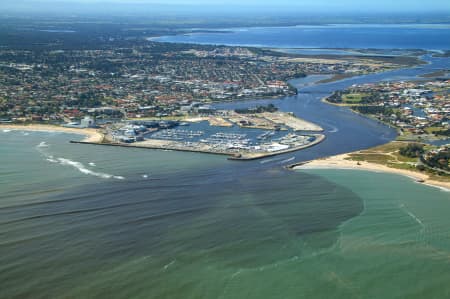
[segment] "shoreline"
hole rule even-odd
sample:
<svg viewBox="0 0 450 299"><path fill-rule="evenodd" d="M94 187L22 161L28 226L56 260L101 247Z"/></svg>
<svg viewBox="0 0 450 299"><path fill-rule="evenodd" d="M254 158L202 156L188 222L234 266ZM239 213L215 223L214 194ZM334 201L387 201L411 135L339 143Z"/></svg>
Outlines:
<svg viewBox="0 0 450 299"><path fill-rule="evenodd" d="M81 129L73 128L69 128L55 125L39 124L20 125L12 124L0 124L0 130L21 130L25 131L58 132L76 134L85 136L85 138L81 141L86 142L101 142L105 136L96 129L90 128L79 128Z"/></svg>
<svg viewBox="0 0 450 299"><path fill-rule="evenodd" d="M427 174L404 169L392 168L384 165L363 161L358 161L348 160L350 153L337 155L299 163L288 166L288 168L293 170L312 169L336 169L355 170L359 170L382 173L390 173L408 177L419 183L441 189L441 190L450 191L450 181L448 182L434 180Z"/></svg>

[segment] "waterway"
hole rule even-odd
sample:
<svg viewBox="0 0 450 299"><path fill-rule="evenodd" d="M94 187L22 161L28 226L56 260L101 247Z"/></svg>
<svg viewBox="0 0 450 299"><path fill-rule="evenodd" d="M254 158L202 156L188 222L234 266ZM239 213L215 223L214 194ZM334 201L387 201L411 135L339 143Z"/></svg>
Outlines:
<svg viewBox="0 0 450 299"><path fill-rule="evenodd" d="M421 58L428 63L412 68L400 69L382 73L364 75L324 84L313 84L328 77L324 75L315 75L290 81L299 90L298 95L279 99L259 99L251 101L234 102L214 105L219 109L229 109L250 107L261 105L273 104L282 111L292 112L299 117L318 124L325 129L326 140L315 147L284 155L291 157L295 157L295 161L303 161L367 148L386 143L396 138L396 129L388 127L366 117L353 113L348 108L329 105L320 100L329 95L334 91L344 89L354 84L374 83L384 81L418 80L422 80L421 75L429 73L439 69L450 67L450 58L437 58L430 55L425 55Z"/></svg>
<svg viewBox="0 0 450 299"><path fill-rule="evenodd" d="M332 24L328 25L305 25L286 27L227 28L222 31L216 30L212 32L205 31L194 33L158 37L151 40L163 42L206 44L215 44L235 46L249 46L277 48L350 49L413 49L448 50L450 41L450 26L446 24L407 24L403 25L395 24Z"/></svg>

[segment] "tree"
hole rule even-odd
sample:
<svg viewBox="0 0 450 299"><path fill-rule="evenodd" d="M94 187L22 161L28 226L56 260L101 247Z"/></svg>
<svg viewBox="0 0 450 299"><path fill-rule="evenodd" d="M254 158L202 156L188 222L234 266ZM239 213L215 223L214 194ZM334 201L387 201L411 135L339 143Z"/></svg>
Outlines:
<svg viewBox="0 0 450 299"><path fill-rule="evenodd" d="M424 153L424 147L422 144L416 143L410 143L405 147L400 148L399 153L404 156L412 158L416 158L420 156Z"/></svg>

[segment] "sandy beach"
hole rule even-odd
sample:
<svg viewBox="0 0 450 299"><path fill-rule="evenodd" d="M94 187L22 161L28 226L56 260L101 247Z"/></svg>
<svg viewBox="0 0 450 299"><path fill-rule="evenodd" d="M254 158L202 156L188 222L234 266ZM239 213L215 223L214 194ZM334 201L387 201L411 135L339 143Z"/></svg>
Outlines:
<svg viewBox="0 0 450 299"><path fill-rule="evenodd" d="M348 160L350 154L343 154L341 155L333 156L321 159L319 159L307 162L301 165L294 166L293 169L297 170L306 169L340 169L361 170L377 172L393 173L409 177L418 182L428 185L445 189L450 192L450 182L443 182L430 179L428 174L407 170L388 167L383 165L364 161L360 162Z"/></svg>
<svg viewBox="0 0 450 299"><path fill-rule="evenodd" d="M102 142L104 135L95 129L89 128L80 129L74 128L69 128L53 125L34 124L26 125L2 124L1 123L0 129L7 130L13 130L36 131L49 131L70 133L75 134L83 135L86 137L82 140L85 142Z"/></svg>

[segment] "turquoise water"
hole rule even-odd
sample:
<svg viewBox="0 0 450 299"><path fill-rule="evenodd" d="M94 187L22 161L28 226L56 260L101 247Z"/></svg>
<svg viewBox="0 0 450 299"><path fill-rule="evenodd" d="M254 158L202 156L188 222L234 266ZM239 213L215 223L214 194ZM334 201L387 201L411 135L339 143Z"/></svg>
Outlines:
<svg viewBox="0 0 450 299"><path fill-rule="evenodd" d="M358 216L339 227L340 236L339 240L331 252L325 257L325 267L329 269L330 283L341 287L337 297L392 298L449 298L450 288L447 283L450 278L449 266L450 240L449 220L448 215L450 211L450 193L431 187L424 186L414 183L408 178L394 175L345 170L307 170L306 173L320 176L343 187L347 187L364 199L364 211Z"/></svg>
<svg viewBox="0 0 450 299"><path fill-rule="evenodd" d="M450 194L437 189L417 184L407 178L393 175L341 170L309 170L293 172L285 170L278 163L234 163L219 156L147 150L136 150L68 144L69 140L79 136L54 133L0 132L0 180L1 184L0 203L0 298L331 298L446 298L450 294L449 279L450 245L449 232Z"/></svg>

